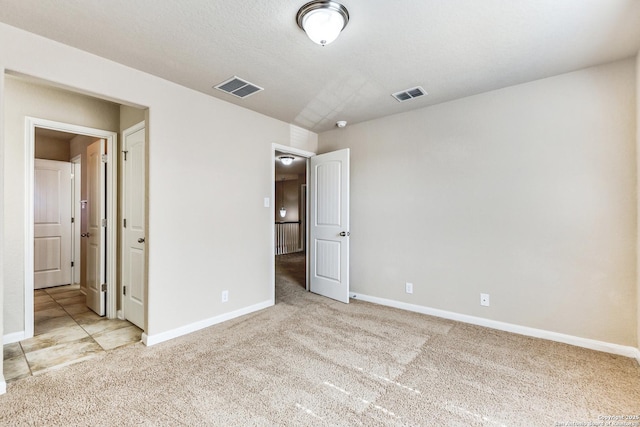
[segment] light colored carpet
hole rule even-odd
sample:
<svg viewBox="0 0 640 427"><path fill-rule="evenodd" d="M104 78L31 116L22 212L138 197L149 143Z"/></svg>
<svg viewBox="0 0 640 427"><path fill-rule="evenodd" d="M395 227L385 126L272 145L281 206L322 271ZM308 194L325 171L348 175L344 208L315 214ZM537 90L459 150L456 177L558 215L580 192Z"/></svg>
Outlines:
<svg viewBox="0 0 640 427"><path fill-rule="evenodd" d="M306 292L286 276L278 281L276 306L150 348L137 344L106 353L98 358L9 384L8 393L0 398L0 425L30 425L289 426L556 426L568 422L600 422L599 417L640 414L640 366L630 359L355 301L347 306Z"/></svg>

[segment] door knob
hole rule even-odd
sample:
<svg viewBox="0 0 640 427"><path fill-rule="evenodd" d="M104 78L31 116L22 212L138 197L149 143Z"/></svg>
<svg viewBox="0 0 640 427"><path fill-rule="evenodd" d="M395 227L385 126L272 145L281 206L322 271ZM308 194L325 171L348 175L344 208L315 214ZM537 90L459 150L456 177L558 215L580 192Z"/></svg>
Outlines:
<svg viewBox="0 0 640 427"><path fill-rule="evenodd" d="M88 232L86 233L81 233L81 237L86 237L84 238L90 237L90 233Z"/></svg>
<svg viewBox="0 0 640 427"><path fill-rule="evenodd" d="M145 243L145 239L144 237L142 238L138 238L138 243Z"/></svg>
<svg viewBox="0 0 640 427"><path fill-rule="evenodd" d="M343 237L350 236L350 232L346 232L344 231L339 234L339 235Z"/></svg>

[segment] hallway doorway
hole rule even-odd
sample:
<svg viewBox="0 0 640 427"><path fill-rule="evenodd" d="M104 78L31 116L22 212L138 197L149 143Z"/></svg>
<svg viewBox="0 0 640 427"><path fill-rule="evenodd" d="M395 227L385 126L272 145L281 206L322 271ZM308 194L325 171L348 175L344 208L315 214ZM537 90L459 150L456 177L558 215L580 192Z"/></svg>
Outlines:
<svg viewBox="0 0 640 427"><path fill-rule="evenodd" d="M308 220L307 209L307 157L298 153L290 152L284 149L274 149L274 202L272 207L274 212L274 253L276 293L282 288L277 285L282 282L288 282L308 291L307 272L307 224Z"/></svg>
<svg viewBox="0 0 640 427"><path fill-rule="evenodd" d="M107 227L106 224L115 224L117 215L117 156L109 156L103 153L115 153L117 144L117 132L91 128L27 116L26 121L29 136L26 141L29 156L25 179L27 186L27 241L35 241L34 231L35 217L34 212L36 183L34 175L37 152L44 152L38 146L36 136L44 133L55 140L54 136L59 136L58 141L67 146L67 162L81 153L81 165L88 164L88 150L99 142L100 152L95 155L96 171L95 185L90 185L89 167L80 167L87 176L81 180L87 188L80 202L81 208L80 223L83 236L80 263L80 291L86 295L86 303L99 315L116 318L116 284L115 286L117 234L114 227ZM34 275L25 275L25 338L34 337ZM35 249L33 245L26 245L25 250L25 271L34 271ZM87 212L91 210L95 210L95 227L91 229L91 222ZM93 246L101 248L90 257L90 243L95 243L96 238L100 238ZM45 140L43 147L51 145L51 139ZM69 218L75 225L75 217ZM88 187L95 188L92 193ZM99 208L91 209L97 204ZM93 282L87 279L94 277Z"/></svg>

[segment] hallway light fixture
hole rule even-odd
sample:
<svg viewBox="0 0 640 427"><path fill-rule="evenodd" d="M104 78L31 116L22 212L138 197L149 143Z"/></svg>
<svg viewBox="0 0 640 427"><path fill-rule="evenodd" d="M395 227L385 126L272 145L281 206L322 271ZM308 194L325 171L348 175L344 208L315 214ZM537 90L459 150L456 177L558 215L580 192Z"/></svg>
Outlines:
<svg viewBox="0 0 640 427"><path fill-rule="evenodd" d="M287 212L285 207L284 206L284 186L285 178L282 178L281 185L281 207L279 211L280 217L283 218L285 217Z"/></svg>
<svg viewBox="0 0 640 427"><path fill-rule="evenodd" d="M291 165L294 160L294 157L290 156L280 156L279 159L283 165L287 166Z"/></svg>
<svg viewBox="0 0 640 427"><path fill-rule="evenodd" d="M346 26L349 20L349 14L347 9L341 4L333 1L319 0L315 0L306 4L299 9L296 17L296 21L299 27L304 30L310 39L317 44L324 46L334 41Z"/></svg>

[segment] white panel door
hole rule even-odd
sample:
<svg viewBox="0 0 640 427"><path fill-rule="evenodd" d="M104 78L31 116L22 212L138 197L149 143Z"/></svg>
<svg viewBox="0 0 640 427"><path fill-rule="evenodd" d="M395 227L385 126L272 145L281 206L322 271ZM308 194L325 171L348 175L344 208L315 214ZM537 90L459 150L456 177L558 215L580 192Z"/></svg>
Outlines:
<svg viewBox="0 0 640 427"><path fill-rule="evenodd" d="M105 296L106 292L102 290L102 284L106 284L105 253L105 235L106 227L103 227L103 221L106 217L106 205L105 201L106 187L106 166L103 162L102 156L105 152L105 141L101 139L91 144L87 149L87 201L86 210L87 226L86 237L88 241L86 255L86 288L87 292L86 303L89 308L101 316L105 316Z"/></svg>
<svg viewBox="0 0 640 427"><path fill-rule="evenodd" d="M144 330L145 298L145 244L146 234L145 211L145 128L140 124L124 131L123 136L123 186L124 194L123 198L122 261L122 292L124 315L127 320Z"/></svg>
<svg viewBox="0 0 640 427"><path fill-rule="evenodd" d="M350 153L349 149L345 149L312 157L310 161L310 244L310 291L345 303L349 303L349 163Z"/></svg>
<svg viewBox="0 0 640 427"><path fill-rule="evenodd" d="M34 288L37 289L67 284L71 284L71 216L71 195L72 187L70 163L50 160L35 159L34 194Z"/></svg>

